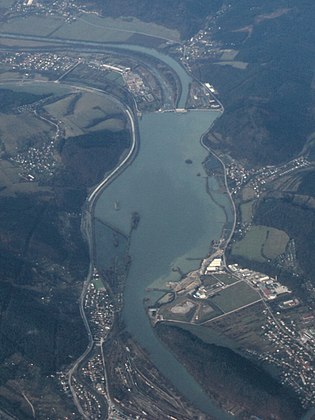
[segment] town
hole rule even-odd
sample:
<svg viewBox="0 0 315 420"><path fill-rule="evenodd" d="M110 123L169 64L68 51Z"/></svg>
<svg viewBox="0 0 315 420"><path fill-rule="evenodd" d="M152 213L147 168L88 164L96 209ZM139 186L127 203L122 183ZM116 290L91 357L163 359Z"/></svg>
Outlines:
<svg viewBox="0 0 315 420"><path fill-rule="evenodd" d="M253 319L257 318L259 311L258 307L262 306L259 323L255 328L257 337L249 340L243 330L236 334L237 339L241 341L243 350L250 357L256 357L266 365L273 365L281 369L280 377L283 384L287 384L296 391L306 408L315 403L315 391L313 386L315 378L315 371L312 365L315 349L315 331L313 327L314 313L295 296L291 290L279 283L277 279L249 269L242 268L235 263L225 267L223 257L216 257L204 259L201 269L191 273L178 282L168 284L169 292L157 301L156 305L149 307L148 312L153 325L165 321L180 325L185 323L200 325L211 330L213 324L238 313L238 329L243 322L245 332L249 309ZM264 348L263 353L258 353L255 349L258 339L260 348Z"/></svg>

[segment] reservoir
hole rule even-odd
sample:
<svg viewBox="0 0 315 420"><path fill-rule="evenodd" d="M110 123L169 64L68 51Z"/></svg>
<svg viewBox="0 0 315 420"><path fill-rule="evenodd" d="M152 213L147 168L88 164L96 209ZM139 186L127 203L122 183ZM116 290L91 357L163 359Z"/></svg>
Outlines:
<svg viewBox="0 0 315 420"><path fill-rule="evenodd" d="M140 140L140 149L136 158L130 166L103 191L96 204L95 217L125 235L129 232L132 212L138 212L140 216L139 227L133 232L129 252L132 262L125 289L123 317L128 330L137 342L149 352L152 361L183 395L204 411L221 419L225 415L213 406L211 402L191 376L159 340L154 333L144 308L143 301L147 294L145 289L149 287L163 287L167 281L179 280L178 274L171 269L178 267L185 272L199 267L200 259L207 255L211 240L220 237L222 227L226 220L223 210L212 201L206 190L206 176L202 164L208 153L200 143L200 137L211 125L218 113L211 111L193 111L181 114L172 112L145 114L139 122ZM113 246L109 250L110 236L109 230L100 232L101 224L95 223L95 229L97 261L105 270L115 251ZM221 198L226 200L226 206L230 205L226 197ZM120 247L116 246L116 252L120 253ZM119 211L115 204L119 202Z"/></svg>
<svg viewBox="0 0 315 420"><path fill-rule="evenodd" d="M207 255L211 241L220 237L226 217L222 208L214 203L206 191L207 179L202 163L208 156L208 152L201 146L200 139L219 115L216 111L202 110L183 113L163 112L144 114L139 121L140 143L139 151L135 159L122 174L106 187L97 200L95 208L95 235L97 264L106 270L113 258L119 258L124 254L126 247L126 237L129 233L132 213L139 212L141 222L132 235L129 252L132 262L125 289L123 317L128 330L134 338L149 354L152 361L163 375L175 386L178 391L198 408L212 416L220 419L231 418L216 407L194 379L159 340L154 333L144 308L143 300L149 296L145 289L155 287L163 288L168 281L175 281L179 279L179 274L171 269L179 267L183 273L199 268L200 260ZM52 83L45 84L33 82L18 88L42 93L52 91ZM188 91L187 84L191 80L182 68L181 82L183 88L180 103L184 104L185 95ZM225 206L229 214L231 207L227 195L221 194L220 204ZM65 86L53 84L53 90L65 92ZM210 185L216 184L215 179L210 179ZM114 242L112 235L116 231Z"/></svg>

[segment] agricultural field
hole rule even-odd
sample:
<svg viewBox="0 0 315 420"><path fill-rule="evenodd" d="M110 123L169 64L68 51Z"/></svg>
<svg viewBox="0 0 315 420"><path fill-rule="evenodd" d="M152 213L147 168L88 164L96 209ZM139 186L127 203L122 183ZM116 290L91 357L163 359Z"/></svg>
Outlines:
<svg viewBox="0 0 315 420"><path fill-rule="evenodd" d="M232 311L241 307L252 303L260 299L260 297L258 293L246 283L244 281L240 281L230 286L221 291L216 295L214 297L210 298L213 303L221 309L224 313Z"/></svg>
<svg viewBox="0 0 315 420"><path fill-rule="evenodd" d="M3 33L9 33L30 35L45 36L49 36L49 34L53 32L62 24L62 20L54 17L48 16L43 17L39 16L30 16L26 18L15 18L5 22L0 22L0 31Z"/></svg>
<svg viewBox="0 0 315 420"><path fill-rule="evenodd" d="M16 115L12 114L0 114L1 138L1 145L2 149L6 154L11 155L15 154L19 150L29 147L30 143L36 143L36 138L38 139L43 136L48 138L54 132L49 124L37 118L31 112L26 112Z"/></svg>
<svg viewBox="0 0 315 420"><path fill-rule="evenodd" d="M67 166L67 176L71 177L75 173L76 181L84 186L93 185L115 162L116 152L122 153L123 148L128 147L128 132L126 128L127 122L122 109L106 95L76 90L72 88L51 83L25 83L7 84L5 89L0 90L1 107L0 118L1 133L0 148L0 196L13 196L19 193L30 194L36 192L43 192L46 198L51 192L51 182L53 176ZM47 105L41 103L35 114L33 105L44 99ZM80 190L77 195L81 200L83 190ZM67 142L60 142L61 135ZM89 150L85 149L88 143Z"/></svg>
<svg viewBox="0 0 315 420"><path fill-rule="evenodd" d="M199 303L198 308L194 317L193 322L196 324L201 324L219 316L223 314L223 311L219 309L216 305L212 304L211 305L208 299L207 301Z"/></svg>
<svg viewBox="0 0 315 420"><path fill-rule="evenodd" d="M241 347L262 351L266 351L270 350L270 346L267 341L263 338L261 326L265 325L266 317L263 313L264 307L261 301L257 303L240 310L224 317L219 318L209 322L209 323L203 325L203 327L208 327L210 331L206 332L208 328L205 328L204 336L210 334L210 337L214 335L216 343L221 344L220 339L227 340L234 344L230 347L240 348ZM232 324L234 328L230 328Z"/></svg>
<svg viewBox="0 0 315 420"><path fill-rule="evenodd" d="M104 290L104 285L101 279L99 278L95 279L93 279L93 283L96 289L99 290Z"/></svg>
<svg viewBox="0 0 315 420"><path fill-rule="evenodd" d="M48 96L49 95L64 95L72 91L73 89L65 85L58 84L54 83L42 83L36 80L24 81L23 83L20 79L19 83L13 82L7 83L2 87L20 93L24 93L43 96L44 95ZM12 77L16 78L15 77L16 73L12 73Z"/></svg>
<svg viewBox="0 0 315 420"><path fill-rule="evenodd" d="M215 284L219 279L229 285L212 297L205 299L197 299L191 298L186 295L179 297L171 303L163 305L159 310L159 314L163 316L164 320L171 321L177 321L191 323L199 325L204 324L213 319L219 316L260 300L259 294L245 282L234 277L228 274L222 275L210 276L202 282L206 285ZM234 285L230 283L234 281Z"/></svg>
<svg viewBox="0 0 315 420"><path fill-rule="evenodd" d="M54 33L54 36L61 38L82 39L82 34L84 33L84 41L107 42L123 42L128 40L133 34L140 34L152 37L159 37L176 41L180 40L180 35L178 31L174 29L170 29L154 23L143 22L136 18L113 18L107 17L103 18L95 15L85 15L69 25L65 23L59 30Z"/></svg>
<svg viewBox="0 0 315 420"><path fill-rule="evenodd" d="M106 96L93 93L75 92L44 107L46 111L64 124L65 128L65 137L79 136L87 132L106 130L117 131L123 130L126 126L126 121L121 108Z"/></svg>
<svg viewBox="0 0 315 420"><path fill-rule="evenodd" d="M95 42L118 42L122 43L127 41L136 34L151 37L161 38L176 41L180 40L180 35L178 31L174 29L170 29L160 25L141 21L135 18L113 18L107 17L103 18L95 15L85 15L70 24L62 19L57 17L49 16L31 16L20 18L15 18L0 24L0 31L4 33L10 33L49 37L65 39L81 40Z"/></svg>
<svg viewBox="0 0 315 420"><path fill-rule="evenodd" d="M224 50L222 50L223 52L220 58L220 61L233 61L237 56L239 52L238 50L228 49Z"/></svg>
<svg viewBox="0 0 315 420"><path fill-rule="evenodd" d="M242 191L242 201L246 201L253 200L255 197L255 191L252 187L248 186L245 186Z"/></svg>
<svg viewBox="0 0 315 420"><path fill-rule="evenodd" d="M257 226L252 226L246 234L245 238L233 245L232 250L232 255L242 257L260 262L265 262L278 256L284 252L288 243L289 239L288 235L284 231L266 226L259 225Z"/></svg>
<svg viewBox="0 0 315 420"><path fill-rule="evenodd" d="M219 274L214 274L213 277L218 281L222 282L227 285L233 284L240 280L239 279L233 275L228 273L221 273Z"/></svg>
<svg viewBox="0 0 315 420"><path fill-rule="evenodd" d="M241 217L242 223L246 223L247 224L251 223L253 214L253 201L249 201L251 202L247 202L240 205Z"/></svg>
<svg viewBox="0 0 315 420"><path fill-rule="evenodd" d="M248 63L240 61L220 61L213 64L224 66L231 66L237 69L244 70L247 68L248 64Z"/></svg>
<svg viewBox="0 0 315 420"><path fill-rule="evenodd" d="M8 8L12 6L15 0L2 0L1 3L1 7L6 8Z"/></svg>
<svg viewBox="0 0 315 420"><path fill-rule="evenodd" d="M65 39L80 40L95 42L117 42L122 43L127 42L134 32L126 30L121 29L121 30L115 28L114 25L110 26L103 25L101 20L99 23L88 22L86 17L80 18L77 21L70 24L65 23L53 33L53 37Z"/></svg>

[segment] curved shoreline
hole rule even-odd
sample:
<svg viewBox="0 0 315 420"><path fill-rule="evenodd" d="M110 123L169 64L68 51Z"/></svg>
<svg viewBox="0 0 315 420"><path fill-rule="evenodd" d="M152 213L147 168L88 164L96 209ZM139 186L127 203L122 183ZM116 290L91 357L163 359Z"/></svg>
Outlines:
<svg viewBox="0 0 315 420"><path fill-rule="evenodd" d="M210 130L211 126L208 131L201 137L200 142L203 147L216 159L221 163L223 169L224 175L224 182L226 191L233 209L233 225L229 236L226 242L224 247L223 258L225 266L226 266L226 257L225 253L226 249L232 238L235 230L237 215L235 203L228 185L227 176L227 172L226 167L223 161L210 147L206 145L204 141L207 134Z"/></svg>
<svg viewBox="0 0 315 420"><path fill-rule="evenodd" d="M68 372L68 381L75 405L82 416L86 419L88 419L81 406L76 393L72 385L72 379L77 368L93 349L94 342L90 327L84 309L84 298L88 287L91 281L94 265L94 232L93 215L94 207L99 196L109 184L113 181L129 166L136 155L139 147L139 136L137 123L137 119L130 107L124 105L126 114L127 114L132 133L132 141L130 149L127 154L119 164L101 181L88 196L82 216L81 230L88 243L90 262L89 271L86 279L84 283L80 297L80 314L86 328L89 342L87 347L83 354L76 360ZM92 88L70 85L79 89L92 92L99 92L108 95L108 93L98 88ZM225 166L219 157L214 154L203 142L204 134L200 140L203 147L220 160L225 170ZM110 411L113 404L109 394L106 397ZM225 181L228 192L227 180L225 171ZM36 81L30 81L30 83L36 83ZM120 103L114 96L114 100ZM46 82L40 81L41 84ZM231 233L229 241L232 235ZM108 384L106 379L106 385Z"/></svg>
<svg viewBox="0 0 315 420"><path fill-rule="evenodd" d="M88 286L91 280L94 264L93 256L95 231L94 233L93 215L95 206L98 198L103 192L117 177L123 173L126 168L130 165L135 157L139 147L139 143L136 134L135 126L136 122L134 119L130 109L126 110L131 126L133 130L132 143L131 147L127 155L111 173L107 175L103 181L91 192L87 200L85 215L82 216L82 230L88 240L90 252L90 267L89 274L84 284L84 287L81 294L80 307L81 316L87 328L88 334L90 341L86 350L75 363L71 370L69 378L69 386L73 374L78 366L90 352L92 350L94 343L90 330L83 306L84 298ZM204 148L220 161L224 168L223 163L208 147L204 145L202 140L209 130L207 130L200 138L200 142ZM109 407L114 406L108 392L107 399ZM228 190L227 181L225 177L227 192ZM75 394L74 400L79 403ZM232 230L229 240L232 236L233 232ZM74 396L75 392L71 387ZM103 360L104 366L105 368L105 360ZM235 219L235 212L234 214L234 221Z"/></svg>

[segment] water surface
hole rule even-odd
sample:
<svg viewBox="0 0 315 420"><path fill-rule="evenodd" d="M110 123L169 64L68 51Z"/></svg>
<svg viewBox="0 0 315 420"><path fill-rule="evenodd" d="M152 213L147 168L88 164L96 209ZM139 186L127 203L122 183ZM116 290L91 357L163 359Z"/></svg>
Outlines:
<svg viewBox="0 0 315 420"><path fill-rule="evenodd" d="M183 367L155 336L144 309L143 300L147 295L145 289L154 286L163 287L167 281L178 279L178 274L171 269L178 267L185 272L198 268L200 261L191 261L186 258L202 258L207 254L211 240L219 238L225 219L224 211L214 203L206 192L206 176L201 162L207 157L207 152L200 144L200 137L209 127L218 114L210 111L179 113L155 113L144 115L139 122L140 134L140 151L134 162L114 181L103 192L96 204L95 213L98 218L128 234L132 212L137 211L140 215L140 223L132 238L130 250L132 262L124 296L124 305L123 316L129 332L150 354L151 359L162 373L171 380L175 387L197 406L205 411L224 419L224 414L216 409L198 385ZM120 210L115 210L115 202L119 202Z"/></svg>

